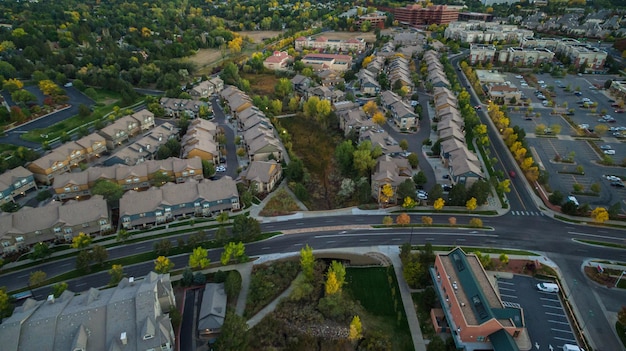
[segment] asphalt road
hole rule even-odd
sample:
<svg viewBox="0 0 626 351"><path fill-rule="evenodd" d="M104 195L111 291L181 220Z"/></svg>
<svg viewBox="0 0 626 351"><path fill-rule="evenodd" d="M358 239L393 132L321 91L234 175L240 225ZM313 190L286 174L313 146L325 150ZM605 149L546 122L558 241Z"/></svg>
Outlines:
<svg viewBox="0 0 626 351"><path fill-rule="evenodd" d="M21 139L20 135L34 129L45 128L73 116L78 114L78 106L82 104L92 107L96 103L74 87L62 87L66 92L69 99L68 103L71 104L70 108L51 114L47 116L22 125L6 133L6 135L0 138L0 143L12 144L37 149L42 145ZM2 93L9 105L13 103L7 93ZM40 91L38 95L42 95Z"/></svg>

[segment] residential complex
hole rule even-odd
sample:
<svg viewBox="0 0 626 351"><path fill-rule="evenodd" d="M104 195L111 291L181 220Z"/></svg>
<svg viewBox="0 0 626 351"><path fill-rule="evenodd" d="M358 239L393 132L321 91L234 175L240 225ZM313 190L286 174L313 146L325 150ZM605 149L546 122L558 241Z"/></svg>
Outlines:
<svg viewBox="0 0 626 351"><path fill-rule="evenodd" d="M165 115L174 118L178 118L185 117L189 119L194 119L199 117L200 110L201 106L209 110L210 110L210 105L204 102L196 100L188 99L182 99L162 97L160 100L160 104L163 108L165 112Z"/></svg>
<svg viewBox="0 0 626 351"><path fill-rule="evenodd" d="M331 51L335 52L340 51L345 52L349 51L360 52L365 50L366 42L360 38L353 38L345 40L332 39L322 36L317 37L300 37L295 40L295 49L299 51L306 49L313 49Z"/></svg>
<svg viewBox="0 0 626 351"><path fill-rule="evenodd" d="M181 141L182 153L182 158L190 158L199 157L200 159L209 161L215 164L219 163L220 152L219 145L217 138L220 132L216 124L210 121L201 119L193 120L188 127L187 132Z"/></svg>
<svg viewBox="0 0 626 351"><path fill-rule="evenodd" d="M142 279L123 278L115 288L100 290L94 288L77 295L70 291L65 291L57 299L51 294L46 301L27 300L13 312L12 316L4 320L0 327L0 337L3 351L36 350L65 351L107 350L112 351L143 351L148 350L171 351L175 349L175 334L168 312L177 306L169 275L152 272Z"/></svg>
<svg viewBox="0 0 626 351"><path fill-rule="evenodd" d="M278 184L282 177L282 166L274 160L269 161L253 161L248 166L240 175L239 180L248 185L255 193L264 194L270 193Z"/></svg>
<svg viewBox="0 0 626 351"><path fill-rule="evenodd" d="M442 309L431 309L431 318L437 332L441 332L444 328L450 331L457 347L466 350L479 350L512 351L521 350L516 343L528 337L525 327L523 310L519 306L502 302L488 275L485 271L475 254L466 254L461 248L457 248L448 253L436 254L434 266L429 269Z"/></svg>
<svg viewBox="0 0 626 351"><path fill-rule="evenodd" d="M26 249L38 242L70 242L74 236L81 232L91 235L100 235L113 229L109 212L106 201L99 194L85 201L71 201L64 204L58 201L54 201L44 206L35 208L25 207L14 213L0 213L0 238L2 254L16 253Z"/></svg>
<svg viewBox="0 0 626 351"><path fill-rule="evenodd" d="M391 10L394 15L394 17L399 23L411 26L421 26L433 24L447 24L455 21L458 19L459 13L458 9L450 7L446 5L434 5L425 7L420 4L412 4L404 7L395 8Z"/></svg>
<svg viewBox="0 0 626 351"><path fill-rule="evenodd" d="M55 180L53 186L54 192L60 200L77 199L90 196L92 187L100 180L110 181L120 185L125 190L145 190L153 185L155 177L162 179L161 175L167 176L172 182L181 183L190 179L203 180L201 158L195 157L188 159L169 158L165 160L155 160L147 161L138 165L130 166L118 164L107 167L91 167L81 172L66 173L58 176Z"/></svg>
<svg viewBox="0 0 626 351"><path fill-rule="evenodd" d="M397 189L404 181L411 178L412 174L412 170L406 158L395 158L388 155L383 155L378 158L372 175L371 188L372 195L381 205L397 204ZM388 198L383 193L383 187L386 185L390 185L393 190L394 196Z"/></svg>
<svg viewBox="0 0 626 351"><path fill-rule="evenodd" d="M217 180L204 179L200 181L192 180L180 184L168 183L160 187L154 187L142 192L132 190L125 193L120 200L120 219L121 227L128 229L147 227L168 222L180 217L191 216L210 216L225 211L240 210L239 197L235 181L231 177L226 176Z"/></svg>
<svg viewBox="0 0 626 351"><path fill-rule="evenodd" d="M522 29L515 25L507 25L496 22L474 21L457 21L449 24L445 30L444 34L446 38L460 41L464 43L487 43L495 41L502 42L520 42L525 38L532 38L534 34L533 30Z"/></svg>
<svg viewBox="0 0 626 351"><path fill-rule="evenodd" d="M266 58L263 63L264 67L271 70L285 70L290 63L293 62L293 57L284 51L275 51L272 55Z"/></svg>
<svg viewBox="0 0 626 351"><path fill-rule="evenodd" d="M16 197L25 195L29 191L37 189L33 173L23 167L19 166L19 167L12 169L0 174L0 205L9 202L14 201Z"/></svg>
<svg viewBox="0 0 626 351"><path fill-rule="evenodd" d="M224 84L221 78L217 77L212 77L211 79L201 82L192 88L190 89L189 93L192 97L197 99L210 97L213 94L221 92L224 88Z"/></svg>
<svg viewBox="0 0 626 351"><path fill-rule="evenodd" d="M103 162L104 165L123 164L131 166L136 165L155 158L159 148L169 140L178 138L179 129L169 122L165 122L146 133L140 138L135 140L127 146L120 149L110 158Z"/></svg>
<svg viewBox="0 0 626 351"><path fill-rule="evenodd" d="M328 69L337 71L342 72L346 71L352 68L352 56L348 55L334 54L307 54L302 58L302 62L307 66L311 66L314 71L319 71Z"/></svg>

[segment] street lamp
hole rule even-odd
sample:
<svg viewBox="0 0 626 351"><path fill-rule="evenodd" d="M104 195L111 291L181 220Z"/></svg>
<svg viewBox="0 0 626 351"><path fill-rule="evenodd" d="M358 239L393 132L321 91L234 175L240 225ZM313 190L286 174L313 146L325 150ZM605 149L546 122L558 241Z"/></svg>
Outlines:
<svg viewBox="0 0 626 351"><path fill-rule="evenodd" d="M617 288L620 281L624 274L626 274L626 271L622 271L620 275L615 284L615 288L616 286Z"/></svg>

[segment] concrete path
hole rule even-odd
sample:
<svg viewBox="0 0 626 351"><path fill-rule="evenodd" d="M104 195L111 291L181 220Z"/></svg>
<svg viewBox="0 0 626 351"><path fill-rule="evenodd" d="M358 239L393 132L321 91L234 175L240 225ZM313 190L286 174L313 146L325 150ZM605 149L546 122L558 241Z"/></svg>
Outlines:
<svg viewBox="0 0 626 351"><path fill-rule="evenodd" d="M258 324L261 320L275 309L280 301L284 298L286 298L290 295L294 288L295 278L288 288L269 304L262 309L254 316L247 321L248 328L252 328Z"/></svg>

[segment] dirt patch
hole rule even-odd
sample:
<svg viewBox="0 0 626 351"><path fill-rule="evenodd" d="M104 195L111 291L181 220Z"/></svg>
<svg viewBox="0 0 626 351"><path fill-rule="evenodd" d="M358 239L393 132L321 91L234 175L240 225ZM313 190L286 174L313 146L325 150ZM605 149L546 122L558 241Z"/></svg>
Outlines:
<svg viewBox="0 0 626 351"><path fill-rule="evenodd" d="M199 68L204 67L211 64L219 62L222 58L220 49L199 49L195 55L185 58L189 61L195 64Z"/></svg>
<svg viewBox="0 0 626 351"><path fill-rule="evenodd" d="M275 86L279 79L276 75L272 74L248 74L240 72L241 77L248 80L250 83L251 90L250 92L250 96L258 95L262 96L266 96L273 100L275 91Z"/></svg>
<svg viewBox="0 0 626 351"><path fill-rule="evenodd" d="M251 38L252 39L254 43L262 43L264 39L274 38L283 33L284 32L278 31L243 31L238 33L244 37L246 36Z"/></svg>
<svg viewBox="0 0 626 351"><path fill-rule="evenodd" d="M376 35L372 32L365 32L367 33L359 32L341 32L329 31L331 32L326 32L318 34L312 37L324 36L329 39L344 40L355 38L360 38L364 39L367 43L372 43L376 41Z"/></svg>

